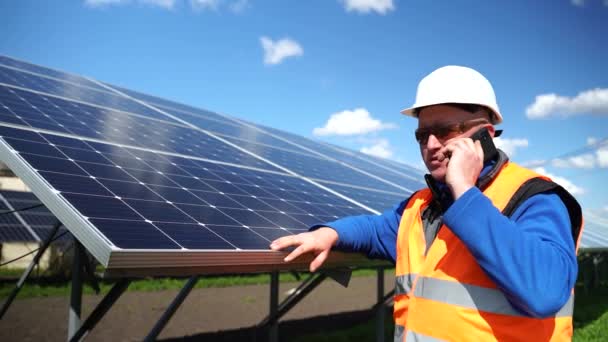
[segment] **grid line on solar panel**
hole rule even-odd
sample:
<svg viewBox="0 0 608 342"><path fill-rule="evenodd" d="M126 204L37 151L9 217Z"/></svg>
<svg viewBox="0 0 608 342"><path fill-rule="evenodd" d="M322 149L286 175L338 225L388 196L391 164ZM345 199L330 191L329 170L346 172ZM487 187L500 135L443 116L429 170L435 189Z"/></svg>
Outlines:
<svg viewBox="0 0 608 342"><path fill-rule="evenodd" d="M10 57L0 55L0 65L10 68L16 69L20 71L26 72L42 76L58 79L67 82L99 90L103 90L98 85L81 76L61 71L51 69L31 63L25 63Z"/></svg>
<svg viewBox="0 0 608 342"><path fill-rule="evenodd" d="M134 113L154 118L167 120L168 119L155 111L127 98L111 92L104 92L71 84L66 83L62 81L29 74L0 66L0 84L11 87L60 97L71 100L76 100L91 105L95 105L125 112Z"/></svg>
<svg viewBox="0 0 608 342"><path fill-rule="evenodd" d="M263 149L258 148L252 151L252 143L250 143L244 148L240 148L242 144L232 145L242 150L252 152L253 155L264 157L265 162L271 160L279 165L290 165L291 171L309 178L332 180L344 179L344 177L337 177L333 173L347 174L353 184L361 183L361 175L355 174L358 172L368 177L373 178L373 180L365 179L370 185L390 190L390 186L396 187L411 193L411 189L399 185L393 182L384 179L374 174L356 168L346 163L340 162L337 166L333 164L327 164L327 160L336 161L313 150L309 150L322 158L317 160L317 164L325 164L322 169L316 167L306 168L311 164L316 164L309 160L306 163L301 160L303 156L310 158L318 158L309 154L301 154L299 158L290 155L284 151L271 147ZM190 114L195 118L194 123L190 117L187 121L170 113L164 112L166 115L176 120L192 126L192 128L197 128L209 134L213 132L212 136L216 137L221 136L224 142L232 139L222 134L227 134L230 136L239 136L239 132L243 132L243 127L233 126L232 131L226 131L227 127L232 127L222 122L221 128L224 130L216 129L208 124L211 120L201 115ZM254 126L248 130L255 130L254 136L271 136L265 134L262 130ZM355 171L337 170L342 172L328 172L328 170L336 168L349 168ZM144 102L138 99L133 99L140 102L145 105L162 112L162 110ZM114 89L119 94L129 97L130 95L126 94ZM109 88L113 89L110 85L100 84ZM290 143L291 146L300 147L294 143ZM197 121L206 120L202 125ZM234 123L239 124L238 120L232 120ZM285 139L273 139L276 141L282 141ZM294 169L294 165L299 166L299 169ZM201 125L206 128L202 130ZM217 131L224 132L219 134Z"/></svg>
<svg viewBox="0 0 608 342"><path fill-rule="evenodd" d="M283 174L283 172L274 171L274 167L263 163L256 159L249 163L250 160L240 159L241 155L237 151L235 156L233 162L220 161L197 156L165 151L158 150L137 146L129 145L80 136L76 136L59 132L29 128L16 125L4 124L0 124L0 134L10 139L24 140L29 141L29 144L36 143L47 143L38 138L37 132L43 134L47 134L52 144L66 144L66 141L70 141L66 147L71 148L66 150L78 155L79 160L92 162L96 160L98 156L87 154L77 150L82 148L84 141L97 147L101 148L104 146L114 146L128 148L139 151L139 153L147 152L169 156L185 158L189 158L203 162L209 162L228 166L233 165L243 168L254 170L261 170L272 173L273 172ZM136 163L138 156L134 160L120 161L120 156L110 155L114 158L116 163L122 164L127 162ZM250 158L246 154L241 157ZM16 133L15 128L19 132ZM100 153L96 150L95 153ZM247 165L254 164L255 166Z"/></svg>
<svg viewBox="0 0 608 342"><path fill-rule="evenodd" d="M192 122L198 126L203 126L208 130L218 134L225 138L229 138L233 140L244 141L261 145L270 148L281 149L310 156L321 157L327 159L331 159L326 155L302 146L283 138L274 136L274 135L264 130L258 125L250 124L245 121L228 116L203 110L204 114L199 113L199 109L192 107L185 109L179 109L172 106L181 104L174 102L165 100L165 104L159 104L158 101L162 99L149 95L121 88L117 88L137 98L146 101L153 106L157 106L161 109L167 111L176 116L181 117L178 113L185 114L202 120L206 120L204 125L200 125L201 122ZM243 125L262 133L255 135L255 141L239 138L242 134L238 132L243 131ZM225 129L216 129L217 126L206 124L211 121L226 124L233 127L233 131L227 131ZM399 175L409 178L422 184L421 180L410 176L407 174L396 173ZM258 142L260 139L267 144ZM383 167L389 170L394 172L394 170ZM312 155L309 152L316 154ZM360 156L355 157L360 158Z"/></svg>
<svg viewBox="0 0 608 342"><path fill-rule="evenodd" d="M584 211L585 225L581 239L580 246L580 251L593 250L608 250L608 219L604 216L605 212L588 209Z"/></svg>
<svg viewBox="0 0 608 342"><path fill-rule="evenodd" d="M113 90L118 90L132 97L143 101L155 107L157 106L163 109L168 109L192 115L197 115L209 119L225 123L234 124L234 122L217 113L210 111L189 106L184 104L162 98L117 86L107 83L103 83L103 86L107 86Z"/></svg>
<svg viewBox="0 0 608 342"><path fill-rule="evenodd" d="M15 116L19 116L13 111L21 109L33 109L41 114L29 117L33 120L41 121L51 118L58 121L62 120L62 116L67 116L64 121L71 123L75 120L80 120L71 111L78 111L78 114L84 114L102 123L98 117L102 115L109 116L109 115L123 117L130 116L176 126L181 127L188 127L165 117L150 117L135 113L109 108L109 107L47 93L24 88L12 85L4 84L0 84L0 98L3 108L8 110L12 109ZM41 108L54 114L60 114L51 116L43 112ZM29 118L28 111L19 111L23 115ZM79 121L77 122L85 126L90 123ZM1 114L6 116L6 112Z"/></svg>
<svg viewBox="0 0 608 342"><path fill-rule="evenodd" d="M328 144L313 141L303 137L254 124L238 119L234 120L251 127L254 127L275 138L296 146L305 151L324 157L324 158L344 165L354 170L391 185L400 187L403 182L409 185L401 190L411 191L411 188L415 189L424 184L421 179L407 174L410 172L402 173L398 172L391 168L383 166L381 162L372 163L367 161L354 153L345 153L335 149L329 149ZM379 166L383 170L378 170Z"/></svg>
<svg viewBox="0 0 608 342"><path fill-rule="evenodd" d="M18 94L16 98L24 103L27 110L22 113L15 112L16 108L0 94L0 113L9 113L23 122L12 122L15 124L70 134L126 144L137 145L151 149L155 148L177 153L191 155L208 159L215 159L233 157L229 162L268 168L271 167L252 157L231 148L201 132L184 126L161 122L141 122L128 117L119 117L113 114L106 120L95 119L77 122L71 118L73 115L64 111L67 115L63 125L55 120L60 114L57 110L53 116L43 113L40 108ZM39 112L41 120L26 119L24 116L32 117L34 111ZM0 120L7 121L3 115ZM42 97L41 101L49 101ZM71 126L75 122L78 127Z"/></svg>
<svg viewBox="0 0 608 342"><path fill-rule="evenodd" d="M354 184L360 183L360 175L347 168L349 167L339 164L335 164L326 159L320 158L316 156L298 153L296 156L289 152L273 148L258 149L254 149L250 146L254 143L249 143L244 146L241 142L237 144L232 144L250 152L257 156L263 157L265 161L271 160L279 165L289 165L289 169L298 174L311 178L330 180L349 180ZM390 186L395 186L401 190L412 191L393 184L384 184L388 182L382 180L378 180L377 176L367 174L373 179L366 179L366 182L373 186L383 189L390 190L396 190ZM233 141L233 139L222 136L223 141Z"/></svg>
<svg viewBox="0 0 608 342"><path fill-rule="evenodd" d="M13 215L16 219L26 231L30 234L32 239L35 241L40 241L41 239L38 235L21 216L19 212L18 212L14 210L18 210L27 207L25 206L22 207L20 206L15 207L9 202L0 194L0 199L7 208L8 210L16 212L7 215ZM4 216L8 214L6 214L1 215Z"/></svg>
<svg viewBox="0 0 608 342"><path fill-rule="evenodd" d="M19 212L4 215L0 215L0 241L9 242L39 242L46 239L58 222L57 218L45 207L41 203L32 193L6 190L0 191L0 206L3 211L8 211L10 207ZM62 241L69 239L70 235L66 235L58 240ZM61 227L56 236L65 232L65 228Z"/></svg>
<svg viewBox="0 0 608 342"><path fill-rule="evenodd" d="M41 156L22 151L30 149L34 142L22 143L13 138L4 138L26 160L41 174L52 187L59 191L65 191L64 195L86 218L103 220L119 218L149 223L162 220L173 223L196 224L202 218L214 226L246 226L243 222L252 227L283 229L290 231L306 229L313 219L318 223L337 218L336 214L330 217L327 213L339 209L344 212L360 210L343 201L332 208L333 203L315 203L305 200L316 197L304 191L295 195L287 189L297 187L319 192L318 188L308 183L290 176L239 168L241 175L233 171L236 167L190 160L191 166L190 171L197 170L205 174L191 180L197 179L202 184L207 184L216 196L226 196L220 204L212 205L211 192L196 190L180 187L177 173L193 175L177 165L184 165L185 160L163 164L178 172L171 173L145 170L122 167L112 169L100 168L98 163L91 169L85 163L69 158L64 146L55 144L51 147L58 150L53 157ZM229 199L236 203L247 203L243 199L248 196L248 204L256 201L255 208L240 209L222 203ZM151 152L124 149L135 161L139 154L145 164L145 156ZM70 192L69 184L76 184L78 189L87 189L95 193L83 195ZM283 183L282 187L267 192L263 186L253 183L254 180L261 184ZM140 182L142 174L154 174L156 181ZM129 190L137 189L135 197L119 192L115 189ZM89 208L87 196L94 196L97 207ZM165 201L149 201L142 198L146 196L158 196ZM162 209L162 215L150 210L148 205L153 202L155 210ZM38 140L48 140L49 135L43 134ZM70 175L67 180L62 178L65 172ZM82 147L83 141L77 141L75 145ZM312 209L316 209L316 213L306 213ZM112 208L109 212L99 208ZM320 198L327 197L327 194L321 194ZM260 210L259 206L266 206L264 210ZM143 196L141 191L145 191L147 195ZM123 182L117 186L120 178ZM99 183L96 187L89 185ZM161 183L155 186L150 183ZM282 196L276 196L277 191ZM193 204L198 199L199 203ZM63 153L63 159L59 158Z"/></svg>
<svg viewBox="0 0 608 342"><path fill-rule="evenodd" d="M250 141L258 143L261 142L270 147L283 149L298 153L308 154L308 152L294 145L268 135L255 128L244 125L228 116L221 116L225 120L219 120L215 118L221 114L217 114L213 117L177 109L166 106L159 105L158 108L174 115L194 124L199 127L204 127L208 130L223 136L246 141ZM150 104L156 106L155 102Z"/></svg>
<svg viewBox="0 0 608 342"><path fill-rule="evenodd" d="M423 183L421 180L425 172L424 170L415 168L411 166L397 162L391 159L381 158L369 155L354 151L349 151L340 147L324 142L317 142L320 144L341 153L346 154L358 159L363 160L374 165L376 165L390 172L396 173L398 175Z"/></svg>
<svg viewBox="0 0 608 342"><path fill-rule="evenodd" d="M291 170L268 159L247 150L209 131L203 129L187 121L152 106L138 99L132 98L133 100L168 116L178 121L190 126L194 129L205 133L212 137L249 155L273 166L290 174L301 178L310 183L314 184L320 188L335 195L336 196L360 206L363 208L375 213L376 211L341 194L336 192L330 188L315 182L305 175L299 174ZM117 90L114 91L126 97L130 97L130 96ZM339 168L340 164L333 166ZM335 170L335 172L339 172L343 170ZM313 171L317 169L313 167Z"/></svg>

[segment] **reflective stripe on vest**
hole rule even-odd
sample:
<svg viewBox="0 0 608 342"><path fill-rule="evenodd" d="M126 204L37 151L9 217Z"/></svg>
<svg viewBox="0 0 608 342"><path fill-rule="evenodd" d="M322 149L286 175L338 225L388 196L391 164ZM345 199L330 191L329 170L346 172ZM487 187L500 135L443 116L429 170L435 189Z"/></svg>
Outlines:
<svg viewBox="0 0 608 342"><path fill-rule="evenodd" d="M511 305L501 290L497 288L488 288L446 280L424 277L419 277L414 292L414 296L427 299L471 309L487 312L505 315L525 317L530 317L518 311ZM552 317L570 317L573 313L574 298L572 294L565 305Z"/></svg>
<svg viewBox="0 0 608 342"><path fill-rule="evenodd" d="M395 324L394 333L394 342L403 342L404 333L405 331L405 327L401 325L397 324Z"/></svg>
<svg viewBox="0 0 608 342"><path fill-rule="evenodd" d="M433 337L418 333L409 330L406 332L405 339L408 342L445 342L445 340L438 339Z"/></svg>
<svg viewBox="0 0 608 342"><path fill-rule="evenodd" d="M396 276L395 281L395 295L401 295L409 293L411 290L413 282L416 276L416 274L409 273L411 274Z"/></svg>

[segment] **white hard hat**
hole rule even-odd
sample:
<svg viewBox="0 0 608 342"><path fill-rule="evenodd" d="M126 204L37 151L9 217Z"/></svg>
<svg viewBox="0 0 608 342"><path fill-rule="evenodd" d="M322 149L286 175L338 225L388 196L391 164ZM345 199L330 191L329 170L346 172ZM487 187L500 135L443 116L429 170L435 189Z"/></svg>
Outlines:
<svg viewBox="0 0 608 342"><path fill-rule="evenodd" d="M498 124L502 122L502 118L496 101L496 97L492 86L488 80L481 74L475 70L467 67L449 65L442 67L434 71L422 79L419 84L417 89L416 100L413 106L402 110L401 113L411 116L416 117L416 109L432 105L451 103L475 104L487 107L493 112L492 124Z"/></svg>

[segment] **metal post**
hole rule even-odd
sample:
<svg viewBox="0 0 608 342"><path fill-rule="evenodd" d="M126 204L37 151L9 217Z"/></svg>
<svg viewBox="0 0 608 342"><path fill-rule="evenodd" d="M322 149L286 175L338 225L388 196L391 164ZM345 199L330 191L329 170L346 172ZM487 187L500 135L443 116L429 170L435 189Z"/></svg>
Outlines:
<svg viewBox="0 0 608 342"><path fill-rule="evenodd" d="M120 279L112 288L109 292L96 307L86 320L85 320L80 327L70 339L69 342L79 341L87 334L88 334L107 312L115 302L125 291L130 283L131 279Z"/></svg>
<svg viewBox="0 0 608 342"><path fill-rule="evenodd" d="M69 342L80 327L81 323L80 317L81 315L81 307L83 288L83 262L87 262L83 258L84 252L84 248L80 242L74 237L74 251L72 267L72 278L70 302L68 317L68 334L67 339Z"/></svg>
<svg viewBox="0 0 608 342"><path fill-rule="evenodd" d="M279 286L279 271L275 271L271 273L270 296L270 312L269 317L271 317L269 324L269 342L278 342L279 335L278 332L278 316Z"/></svg>
<svg viewBox="0 0 608 342"><path fill-rule="evenodd" d="M158 321L150 332L143 341L155 341L158 336L172 317L177 310L181 305L194 287L198 280L198 276L192 276L180 291Z"/></svg>
<svg viewBox="0 0 608 342"><path fill-rule="evenodd" d="M381 267L377 269L377 297L376 320L376 342L384 342L384 325L385 315L384 300L385 302L384 293L384 268Z"/></svg>
<svg viewBox="0 0 608 342"><path fill-rule="evenodd" d="M52 241L57 232L61 226L61 222L58 222L53 228L51 232L45 240L41 245L38 251L31 262L18 281L16 286L7 298L3 304L2 308L0 310L0 320L2 318L21 289L34 268L38 263L40 259Z"/></svg>

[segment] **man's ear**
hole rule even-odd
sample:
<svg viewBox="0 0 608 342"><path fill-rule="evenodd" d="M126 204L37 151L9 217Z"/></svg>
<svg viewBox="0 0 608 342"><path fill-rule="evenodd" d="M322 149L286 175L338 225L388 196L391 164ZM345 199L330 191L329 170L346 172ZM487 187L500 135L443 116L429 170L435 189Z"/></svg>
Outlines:
<svg viewBox="0 0 608 342"><path fill-rule="evenodd" d="M487 128L489 133L492 138L496 137L495 136L496 130L494 126L495 125L488 125Z"/></svg>

